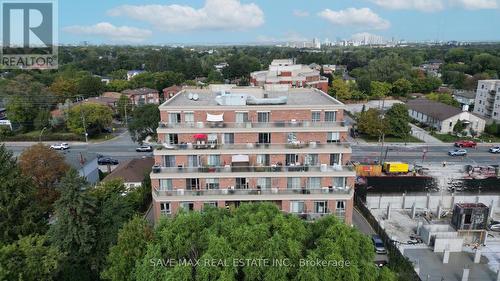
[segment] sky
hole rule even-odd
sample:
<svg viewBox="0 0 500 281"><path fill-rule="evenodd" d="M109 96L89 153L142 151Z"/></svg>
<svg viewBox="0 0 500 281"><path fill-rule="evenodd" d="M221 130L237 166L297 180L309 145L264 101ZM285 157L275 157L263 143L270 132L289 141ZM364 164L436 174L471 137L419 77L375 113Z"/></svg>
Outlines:
<svg viewBox="0 0 500 281"><path fill-rule="evenodd" d="M263 44L277 42L311 40L317 38L324 40L348 39L357 34L366 33L374 34L389 39L413 41L500 41L500 0L297 0L191 0L187 1L175 0L59 0L59 42L65 44L76 44L86 41L95 44L233 44L259 43Z"/></svg>

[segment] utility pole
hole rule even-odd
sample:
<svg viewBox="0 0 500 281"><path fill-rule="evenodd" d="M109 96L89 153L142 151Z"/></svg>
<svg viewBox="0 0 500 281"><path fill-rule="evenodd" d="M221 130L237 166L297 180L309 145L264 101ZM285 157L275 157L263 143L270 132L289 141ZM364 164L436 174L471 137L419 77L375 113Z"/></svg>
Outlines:
<svg viewBox="0 0 500 281"><path fill-rule="evenodd" d="M82 107L80 107L81 111L81 114L83 126L85 137L85 141L88 142L88 134L86 128L85 115L83 113Z"/></svg>
<svg viewBox="0 0 500 281"><path fill-rule="evenodd" d="M128 127L128 123L127 112L127 107L128 103L125 103L124 105L125 119L125 123L126 127Z"/></svg>
<svg viewBox="0 0 500 281"><path fill-rule="evenodd" d="M42 135L45 129L47 129L47 127L44 127L41 131L39 136L39 140L40 144L42 140Z"/></svg>

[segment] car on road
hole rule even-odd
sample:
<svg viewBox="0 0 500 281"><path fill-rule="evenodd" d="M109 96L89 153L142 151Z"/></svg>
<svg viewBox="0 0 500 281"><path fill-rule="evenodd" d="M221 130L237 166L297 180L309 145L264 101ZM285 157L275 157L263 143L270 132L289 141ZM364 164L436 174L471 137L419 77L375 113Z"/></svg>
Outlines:
<svg viewBox="0 0 500 281"><path fill-rule="evenodd" d="M463 149L455 149L448 152L449 157L450 156L466 156L467 154L467 150Z"/></svg>
<svg viewBox="0 0 500 281"><path fill-rule="evenodd" d="M454 143L455 148L456 147L462 148L466 147L471 148L475 148L477 145L477 143L473 141L469 140L461 140Z"/></svg>
<svg viewBox="0 0 500 281"><path fill-rule="evenodd" d="M98 165L118 165L119 163L119 161L115 159L108 157L102 157L98 158Z"/></svg>
<svg viewBox="0 0 500 281"><path fill-rule="evenodd" d="M136 148L136 152L152 152L153 150L152 146L148 145L141 145L141 146Z"/></svg>
<svg viewBox="0 0 500 281"><path fill-rule="evenodd" d="M70 148L69 144L67 143L61 143L59 144L55 144L50 146L50 149L59 150L66 150Z"/></svg>
<svg viewBox="0 0 500 281"><path fill-rule="evenodd" d="M500 146L497 146L489 148L489 152L492 153L497 154L495 153L500 153Z"/></svg>
<svg viewBox="0 0 500 281"><path fill-rule="evenodd" d="M387 250L386 250L383 242L379 235L373 235L372 238L372 240L376 254L387 254Z"/></svg>

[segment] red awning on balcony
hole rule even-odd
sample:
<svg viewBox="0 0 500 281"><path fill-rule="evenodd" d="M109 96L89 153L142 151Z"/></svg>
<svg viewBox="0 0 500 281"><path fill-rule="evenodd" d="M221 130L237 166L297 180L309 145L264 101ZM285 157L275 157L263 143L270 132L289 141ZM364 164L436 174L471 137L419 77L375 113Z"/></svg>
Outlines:
<svg viewBox="0 0 500 281"><path fill-rule="evenodd" d="M208 138L207 134L195 134L193 137L198 140L198 139L205 140Z"/></svg>

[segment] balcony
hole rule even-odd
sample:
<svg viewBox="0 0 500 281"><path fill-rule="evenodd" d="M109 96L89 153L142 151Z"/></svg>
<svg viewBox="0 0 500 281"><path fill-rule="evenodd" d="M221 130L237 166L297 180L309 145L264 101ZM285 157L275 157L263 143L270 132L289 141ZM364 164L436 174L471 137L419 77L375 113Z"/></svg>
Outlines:
<svg viewBox="0 0 500 281"><path fill-rule="evenodd" d="M199 178L229 178L240 177L244 178L269 177L326 177L330 176L343 177L355 177L355 169L351 166L330 166L323 164L319 166L308 166L304 165L300 166L282 166L278 165L266 166L233 166L227 165L223 167L219 166L211 166L187 168L181 167L164 167L154 166L151 175L151 179L163 179L167 178L172 179Z"/></svg>
<svg viewBox="0 0 500 281"><path fill-rule="evenodd" d="M176 151L176 155L183 151L187 153L193 153L193 150L217 150L240 151L247 151L241 153L247 153L254 150L279 151L298 150L316 151L326 150L330 152L333 151L337 151L346 153L350 153L350 143L322 143L312 142L308 143L299 142L295 143L275 144L277 143L267 144L252 143L242 144L222 144L214 143L202 146L191 143L187 143L174 145L165 144L165 145L156 149L154 154L159 155L173 154L168 151Z"/></svg>
<svg viewBox="0 0 500 281"><path fill-rule="evenodd" d="M324 187L326 188L306 189L308 188L290 189L279 188L261 189L257 188L243 189L222 189L208 190L204 189L196 190L186 190L182 189L172 190L159 190L155 189L154 192L156 196L175 197L190 197L213 196L246 196L250 195L255 196L278 195L348 195L351 193L352 189L348 187L346 188L332 188Z"/></svg>
<svg viewBox="0 0 500 281"><path fill-rule="evenodd" d="M252 129L287 129L287 131L299 129L309 129L313 128L320 129L331 129L334 127L345 127L345 121L335 122L318 122L295 120L289 121L263 122L243 122L239 123L235 122L187 122L177 123L159 122L158 130L165 129L175 129L196 131L198 129L209 129L212 131L222 130L220 131L229 131L226 129L245 130L255 131Z"/></svg>

